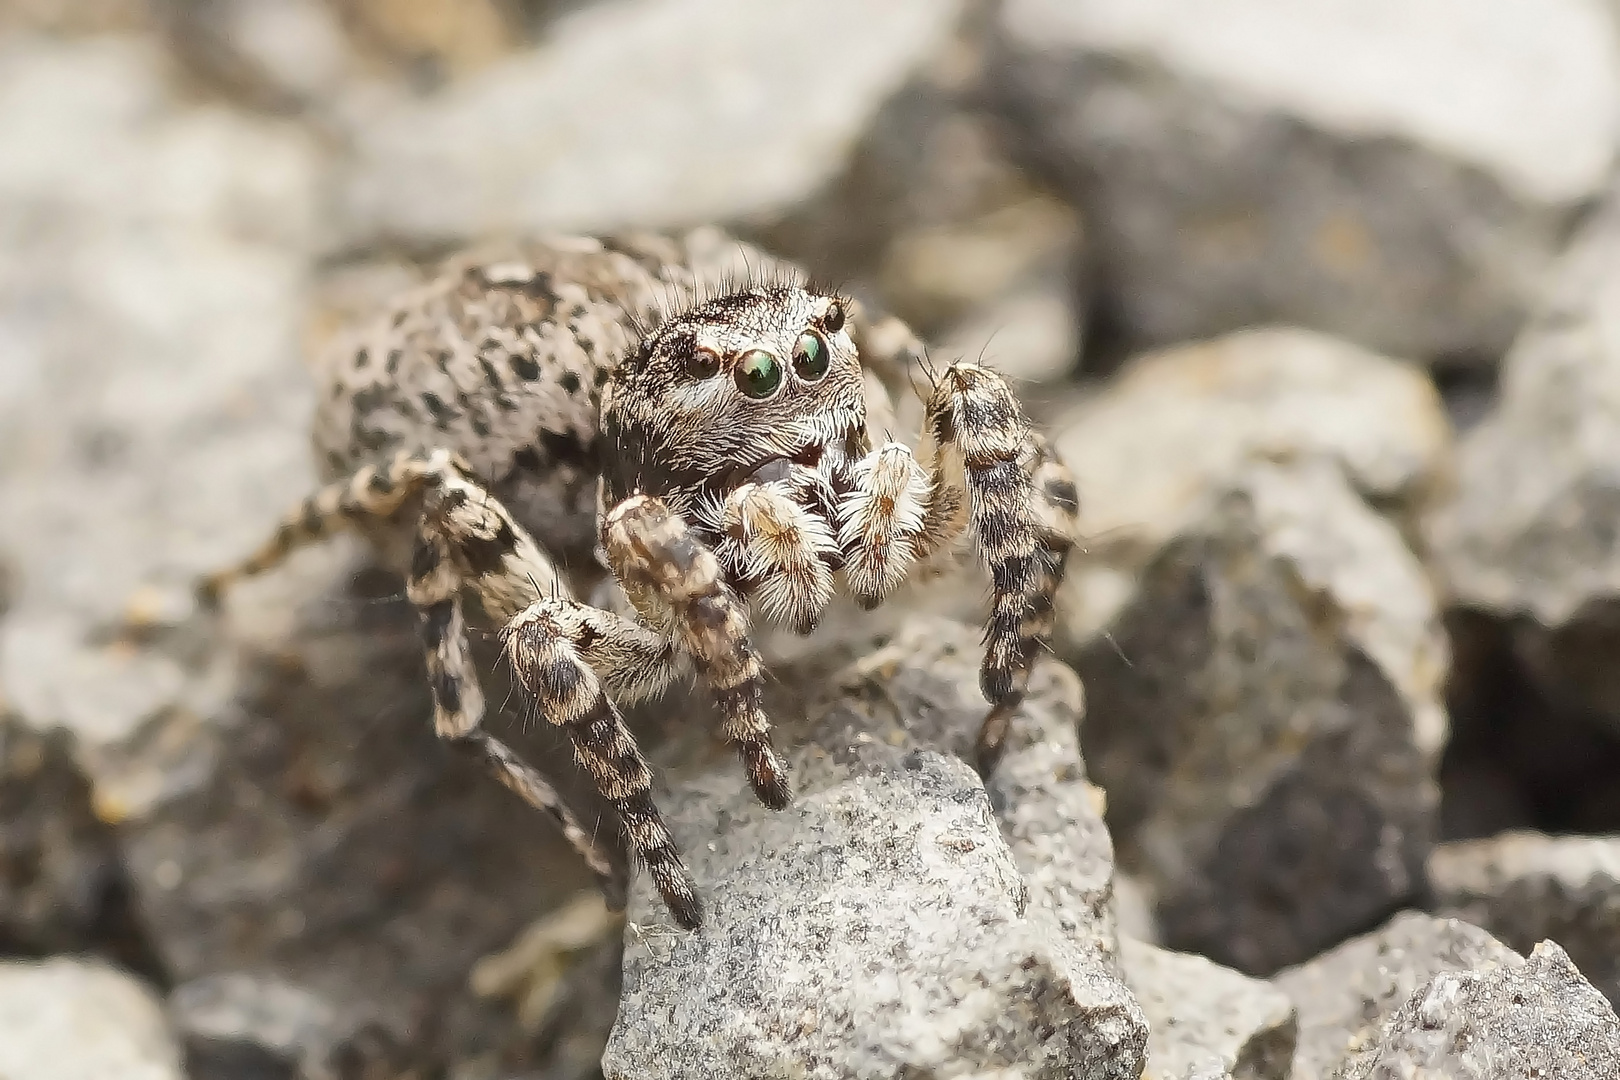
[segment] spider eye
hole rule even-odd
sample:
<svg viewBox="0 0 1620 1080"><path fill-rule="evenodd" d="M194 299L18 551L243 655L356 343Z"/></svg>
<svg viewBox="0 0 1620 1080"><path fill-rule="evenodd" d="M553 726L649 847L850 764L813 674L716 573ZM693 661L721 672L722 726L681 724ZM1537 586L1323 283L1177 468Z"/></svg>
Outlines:
<svg viewBox="0 0 1620 1080"><path fill-rule="evenodd" d="M686 376L694 380L702 380L714 376L720 369L720 358L714 351L704 348L698 348L693 351L685 362L684 371Z"/></svg>
<svg viewBox="0 0 1620 1080"><path fill-rule="evenodd" d="M793 355L793 365L798 375L807 382L815 382L825 375L829 366L829 351L827 345L815 331L806 331L798 338Z"/></svg>
<svg viewBox="0 0 1620 1080"><path fill-rule="evenodd" d="M821 321L821 325L827 333L836 334L842 329L845 321L845 312L842 304L835 299L830 304Z"/></svg>
<svg viewBox="0 0 1620 1080"><path fill-rule="evenodd" d="M737 366L734 378L740 390L748 397L759 399L767 398L776 391L782 380L782 371L780 363L774 355L764 350L755 349L743 354Z"/></svg>

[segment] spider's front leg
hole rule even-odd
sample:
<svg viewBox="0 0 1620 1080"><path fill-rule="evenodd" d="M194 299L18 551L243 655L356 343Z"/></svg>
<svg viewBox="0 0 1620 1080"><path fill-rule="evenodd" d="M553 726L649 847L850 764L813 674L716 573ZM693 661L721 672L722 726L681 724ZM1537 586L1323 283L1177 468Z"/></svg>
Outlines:
<svg viewBox="0 0 1620 1080"><path fill-rule="evenodd" d="M718 557L694 535L684 521L656 497L636 493L622 501L605 516L602 540L611 568L635 606L647 616L667 610L682 647L716 695L722 719L722 736L736 747L756 795L768 808L783 809L792 798L786 770L769 742L770 723L762 708L763 666L750 640L745 609L725 580Z"/></svg>
<svg viewBox="0 0 1620 1080"><path fill-rule="evenodd" d="M985 632L986 654L981 670L981 690L992 705L978 738L980 772L987 774L995 766L1010 715L1022 699L1032 665L1053 630L1055 597L1076 532L1077 496L1073 478L1042 437L1031 430L1014 395L999 375L974 363L959 363L948 368L936 383L928 401L920 464L903 445L891 444L875 450L855 466L857 488L839 508L849 590L869 607L898 585L914 562L931 555L969 528L992 579L992 605Z"/></svg>

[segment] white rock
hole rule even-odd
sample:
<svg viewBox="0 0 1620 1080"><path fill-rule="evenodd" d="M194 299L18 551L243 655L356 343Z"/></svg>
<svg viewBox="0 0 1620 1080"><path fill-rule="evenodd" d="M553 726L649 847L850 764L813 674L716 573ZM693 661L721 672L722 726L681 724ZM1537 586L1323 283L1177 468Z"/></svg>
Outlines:
<svg viewBox="0 0 1620 1080"><path fill-rule="evenodd" d="M1129 596L1134 575L1172 535L1203 510L1209 496L1255 461L1294 462L1325 460L1337 465L1360 495L1403 518L1414 518L1449 465L1451 430L1436 390L1419 368L1310 331L1281 328L1248 331L1143 357L1129 365L1106 391L1073 407L1050 424L1059 451L1076 475L1085 555L1071 560L1070 582L1060 603L1064 633L1073 643L1089 639Z"/></svg>
<svg viewBox="0 0 1620 1080"><path fill-rule="evenodd" d="M541 47L496 65L425 100L382 90L348 110L355 160L345 191L346 218L359 236L391 235L438 241L497 231L593 229L628 225L665 226L731 218L790 205L839 173L869 120L923 58L946 41L963 7L961 0L894 0L877 6L857 0L790 0L764 5L741 0L623 0L590 8L559 22Z"/></svg>
<svg viewBox="0 0 1620 1080"><path fill-rule="evenodd" d="M297 361L305 277L320 245L320 168L313 140L291 126L182 103L168 85L159 52L139 38L60 43L18 40L0 44L0 333L0 548L15 565L20 588L0 634L0 679L15 706L34 723L66 723L92 741L113 737L172 699L182 677L171 663L86 642L123 622L137 587L156 581L182 586L191 576L251 546L310 482L306 436L309 404Z"/></svg>
<svg viewBox="0 0 1620 1080"><path fill-rule="evenodd" d="M0 1074L8 1080L184 1080L179 1051L156 996L138 981L99 963L57 958L42 962L9 961L0 964Z"/></svg>
<svg viewBox="0 0 1620 1080"><path fill-rule="evenodd" d="M1608 0L1098 0L1011 0L1001 17L1005 90L1031 142L1090 212L1105 278L1130 331L1149 341L1170 342L1264 320L1299 321L1412 356L1495 354L1505 347L1576 210L1600 193L1620 149L1620 48Z"/></svg>

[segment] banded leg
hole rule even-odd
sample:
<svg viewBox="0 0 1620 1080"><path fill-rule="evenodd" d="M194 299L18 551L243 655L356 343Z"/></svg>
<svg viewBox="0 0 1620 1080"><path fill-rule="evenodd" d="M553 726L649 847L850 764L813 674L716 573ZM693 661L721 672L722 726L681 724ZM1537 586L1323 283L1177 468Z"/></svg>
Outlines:
<svg viewBox="0 0 1620 1080"><path fill-rule="evenodd" d="M957 363L941 374L928 401L923 457L932 463L931 481L938 496L925 514L922 532L924 555L969 527L992 580L992 605L985 632L986 655L981 668L981 690L992 706L979 737L980 769L987 772L994 766L1008 718L1023 697L1031 667L1052 631L1054 601L1076 531L1077 495L1072 477L1041 437L1031 430L1016 399L999 374L973 363Z"/></svg>
<svg viewBox="0 0 1620 1080"><path fill-rule="evenodd" d="M702 909L690 876L651 796L651 773L619 711L606 692L597 672L617 672L617 681L632 692L656 693L671 672L671 641L642 626L563 597L538 600L512 620L502 633L505 650L519 679L534 697L546 719L568 731L577 759L621 819L630 851L645 865L676 921L693 930L701 924Z"/></svg>
<svg viewBox="0 0 1620 1080"><path fill-rule="evenodd" d="M772 809L783 809L792 798L786 771L769 742L770 723L762 708L763 667L748 635L748 622L740 601L724 581L717 556L695 538L683 520L654 497L638 494L625 499L609 512L603 526L603 542L612 569L639 610L649 616L665 607L674 617L674 629L684 649L715 693L722 718L722 736L736 747L757 797Z"/></svg>

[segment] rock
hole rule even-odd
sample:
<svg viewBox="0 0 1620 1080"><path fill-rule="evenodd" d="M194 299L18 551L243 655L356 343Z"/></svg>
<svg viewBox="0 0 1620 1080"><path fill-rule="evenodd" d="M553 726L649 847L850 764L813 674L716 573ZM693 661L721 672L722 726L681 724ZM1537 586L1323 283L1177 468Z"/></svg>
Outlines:
<svg viewBox="0 0 1620 1080"><path fill-rule="evenodd" d="M543 43L424 98L384 90L357 96L344 111L354 154L342 192L342 218L356 243L384 236L433 244L487 233L683 225L780 211L839 175L868 121L921 61L947 40L963 9L962 1L910 0L875 6L852 0L796 0L764 7L741 0L627 0L587 9L559 20Z"/></svg>
<svg viewBox="0 0 1620 1080"><path fill-rule="evenodd" d="M1404 912L1376 931L1346 942L1300 966L1279 973L1272 982L1291 999L1298 1011L1299 1033L1292 1080L1325 1080L1350 1049L1375 1042L1386 1019L1403 1005L1418 988L1440 973L1482 971L1519 958L1517 954L1477 927L1457 920L1437 918L1416 912Z"/></svg>
<svg viewBox="0 0 1620 1080"><path fill-rule="evenodd" d="M36 955L109 946L105 935L126 917L123 876L113 833L94 813L89 782L73 759L71 743L64 732L40 733L0 711L0 951Z"/></svg>
<svg viewBox="0 0 1620 1080"><path fill-rule="evenodd" d="M1620 637L1620 608L1613 599L1620 590L1620 551L1611 540L1620 523L1620 488L1609 448L1620 433L1620 293L1620 197L1584 228L1553 278L1545 304L1504 362L1499 405L1460 443L1455 497L1434 516L1428 532L1451 604L1484 614L1511 627L1514 658L1561 710L1586 714L1620 733L1620 683L1609 660Z"/></svg>
<svg viewBox="0 0 1620 1080"><path fill-rule="evenodd" d="M620 1014L603 1061L611 1078L710 1075L825 1077L893 1075L1136 1078L1148 1034L1141 1013L1120 980L1110 905L1111 852L1075 743L1081 690L1070 672L1053 663L1038 668L1028 699L1012 721L1009 749L987 789L964 762L986 708L977 688L978 634L963 624L918 617L887 645L831 676L813 669L779 673L782 700L773 707L798 790L794 805L777 815L756 804L735 764L701 753L671 766L673 792L661 800L707 904L705 927L692 934L676 933L645 879L633 888ZM813 695L808 724L791 722Z"/></svg>
<svg viewBox="0 0 1620 1080"><path fill-rule="evenodd" d="M1062 632L1072 649L1090 640L1129 597L1135 575L1201 511L1209 496L1254 460L1334 462L1360 494L1412 530L1449 464L1450 428L1434 385L1415 367L1309 331L1268 327L1141 357L1125 368L1106 390L1069 408L1049 425L1060 453L1076 474L1086 557L1071 560L1070 582L1059 605Z"/></svg>
<svg viewBox="0 0 1620 1080"><path fill-rule="evenodd" d="M1437 975L1400 1008L1375 1046L1349 1058L1337 1076L1342 1080L1513 1080L1520 1077L1557 1077L1561 1080L1600 1080L1620 1074L1620 1021L1608 1003L1585 979L1555 942L1540 943L1528 959L1481 972L1448 972Z"/></svg>
<svg viewBox="0 0 1620 1080"><path fill-rule="evenodd" d="M1288 1080L1295 1051L1296 1023L1293 1006L1286 996L1262 981L1252 979L1196 956L1171 952L1123 938L1120 949L1127 984L1139 1002L1150 1026L1146 1075L1154 1080Z"/></svg>
<svg viewBox="0 0 1620 1080"><path fill-rule="evenodd" d="M592 884L588 872L544 816L529 812L472 760L434 736L413 612L398 599L399 581L372 570L341 584L352 555L340 548L310 553L236 592L219 622L192 621L168 633L163 645L196 681L225 677L221 704L200 715L177 709L97 753L98 803L117 817L130 877L154 950L176 984L174 1007L190 1053L226 1078L244 1061L357 1075L362 1065L386 1075L460 1068L518 1072L545 1067L559 1031L526 1031L511 1005L480 999L468 985L478 959L505 946L530 922ZM587 821L596 811L557 749L555 732L526 738L520 713L507 712L487 721L575 797ZM508 700L508 686L489 676L491 701Z"/></svg>
<svg viewBox="0 0 1620 1080"><path fill-rule="evenodd" d="M998 20L1000 93L1031 157L1041 162L1091 221L1100 285L1124 335L1141 343L1171 343L1266 321L1299 322L1412 358L1493 362L1510 341L1575 216L1603 191L1620 147L1620 55L1609 0L1430 0L1369 6L1356 0L1295 4L1280 0L1107 0L1079 5L1060 0L1012 0Z"/></svg>
<svg viewBox="0 0 1620 1080"><path fill-rule="evenodd" d="M1165 547L1144 573L1136 595L1103 636L1074 654L1093 709L1083 736L1092 773L1109 794L1108 818L1123 864L1154 891L1164 943L1256 974L1302 960L1402 905L1417 893L1434 828L1437 794L1433 780L1447 723L1439 695L1446 670L1446 648L1431 587L1395 528L1364 505L1330 464L1304 466L1254 465Z"/></svg>
<svg viewBox="0 0 1620 1080"><path fill-rule="evenodd" d="M178 1049L156 996L138 981L98 962L56 958L41 962L0 961L0 1030L7 1034L0 1042L0 1074L11 1080L170 1080L185 1080Z"/></svg>
<svg viewBox="0 0 1620 1080"><path fill-rule="evenodd" d="M983 363L1018 383L1055 382L1071 374L1079 362L1081 319L1075 303L1075 291L1067 280L1053 275L984 306L950 331L930 353L946 364L964 358Z"/></svg>
<svg viewBox="0 0 1620 1080"><path fill-rule="evenodd" d="M70 727L87 750L130 733L142 720L191 701L202 690L171 657L135 646L184 615L193 577L251 548L312 481L306 437L311 396L297 362L304 283L319 246L319 161L313 139L288 125L182 103L165 81L163 58L148 40L103 38L80 42L0 41L0 238L0 500L0 555L16 572L11 607L0 627L0 679L13 709L32 725Z"/></svg>
<svg viewBox="0 0 1620 1080"><path fill-rule="evenodd" d="M1429 871L1434 908L1485 928L1516 949L1527 953L1540 939L1555 939L1611 1002L1620 1000L1620 837L1554 837L1520 831L1485 840L1439 845L1430 856Z"/></svg>

